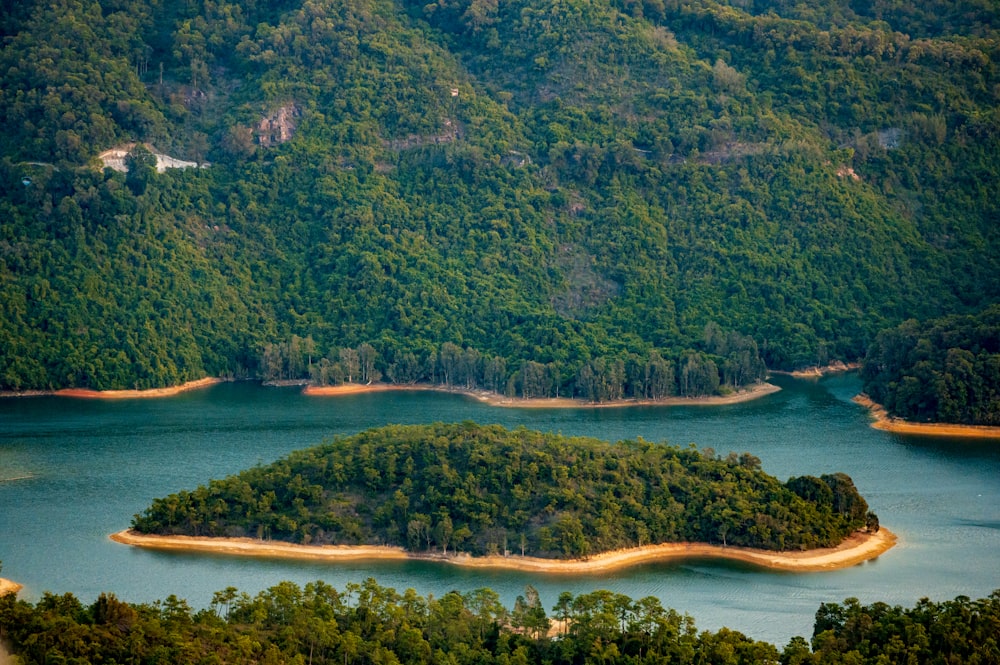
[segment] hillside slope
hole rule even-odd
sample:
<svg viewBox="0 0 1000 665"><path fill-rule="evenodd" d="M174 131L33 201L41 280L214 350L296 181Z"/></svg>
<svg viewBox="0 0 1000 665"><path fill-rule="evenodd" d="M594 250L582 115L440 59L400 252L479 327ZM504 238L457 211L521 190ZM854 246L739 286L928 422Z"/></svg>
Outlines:
<svg viewBox="0 0 1000 665"><path fill-rule="evenodd" d="M572 393L597 399L655 392L695 394L756 381L763 366L790 368L861 356L878 331L907 319L970 312L999 301L1000 256L995 189L1000 122L995 13L975 3L851 6L829 2L809 10L779 2L734 3L585 0L413 4L386 0L162 3L151 0L62 0L3 9L0 106L7 123L0 145L0 389L152 387L212 374L336 382L362 374L398 381L456 382L532 396ZM128 175L98 170L96 155L132 140L211 168L155 173L140 158Z"/></svg>

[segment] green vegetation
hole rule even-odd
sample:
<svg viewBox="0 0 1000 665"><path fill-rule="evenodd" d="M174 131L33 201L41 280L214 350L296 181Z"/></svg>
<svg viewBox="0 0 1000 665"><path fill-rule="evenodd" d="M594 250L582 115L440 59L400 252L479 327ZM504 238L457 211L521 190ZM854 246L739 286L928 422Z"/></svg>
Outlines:
<svg viewBox="0 0 1000 665"><path fill-rule="evenodd" d="M1000 591L978 601L963 597L938 603L923 599L912 609L880 603L864 606L854 599L819 606L811 642L796 636L782 649L728 629L698 632L691 617L664 608L654 596L636 600L604 590L578 595L562 593L552 611L563 626L548 636L552 624L535 590L529 586L509 610L489 588L462 594L452 591L439 598L421 597L411 589L401 594L369 580L339 591L320 581L301 587L286 581L252 596L231 587L216 593L210 608L196 611L174 596L152 604L129 604L105 593L87 607L71 594L44 594L36 605L8 596L0 599L0 635L20 663L82 662L95 663L307 663L424 665L445 662L461 665L583 665L587 663L754 665L779 662L785 665L865 664L994 663L1000 659L996 638L1000 617Z"/></svg>
<svg viewBox="0 0 1000 665"><path fill-rule="evenodd" d="M479 387L530 396L569 395L590 399L722 391L756 381L764 365L780 370L862 356L878 331L906 320L975 312L1000 301L1000 231L995 187L1000 141L997 9L981 2L823 3L630 0L452 0L433 3L384 0L35 1L0 8L0 116L0 389L146 388L209 375L337 381L351 373L341 353L371 348L373 373L395 382L451 380L442 358L454 347L475 367L463 375ZM127 174L102 169L94 158L107 148L139 140L173 156L211 166L155 173L139 148Z"/></svg>
<svg viewBox="0 0 1000 665"><path fill-rule="evenodd" d="M883 405L890 414L910 420L998 426L1000 422L1000 306L993 306L974 316L951 316L920 323L912 319L879 334L869 349L863 365L864 389L873 400Z"/></svg>
<svg viewBox="0 0 1000 665"><path fill-rule="evenodd" d="M201 487L158 499L132 522L137 531L147 533L254 537L320 544L391 544L418 551L494 553L507 551L542 557L573 558L621 548L668 542L694 541L780 550L835 546L856 530L878 522L845 474L793 478L784 484L760 471L758 459L748 454L718 458L713 453L629 440L612 445L595 440L466 423L385 427L342 438Z"/></svg>

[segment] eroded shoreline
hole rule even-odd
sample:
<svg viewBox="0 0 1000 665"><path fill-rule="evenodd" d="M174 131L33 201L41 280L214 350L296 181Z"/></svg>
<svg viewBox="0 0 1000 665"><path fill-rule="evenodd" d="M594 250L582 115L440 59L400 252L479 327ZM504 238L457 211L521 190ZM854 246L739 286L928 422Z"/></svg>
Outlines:
<svg viewBox="0 0 1000 665"><path fill-rule="evenodd" d="M406 559L432 561L465 567L518 570L534 572L583 574L619 569L644 563L692 558L708 558L732 560L757 565L768 569L799 572L815 572L845 568L877 558L896 544L898 538L884 527L875 533L857 532L836 547L797 552L778 552L738 547L727 547L696 543L673 543L640 547L603 553L586 559L556 560L517 556L473 556L411 553L400 547L376 546L314 546L241 538L219 538L180 536L163 536L139 534L129 529L110 535L111 541L154 550L198 552L267 558L284 558L332 562L354 560Z"/></svg>
<svg viewBox="0 0 1000 665"><path fill-rule="evenodd" d="M939 423L917 423L890 416L884 407L870 399L867 395L862 394L854 397L852 401L868 409L874 419L870 426L876 429L901 434L908 434L941 437L989 438L1000 439L1000 427Z"/></svg>

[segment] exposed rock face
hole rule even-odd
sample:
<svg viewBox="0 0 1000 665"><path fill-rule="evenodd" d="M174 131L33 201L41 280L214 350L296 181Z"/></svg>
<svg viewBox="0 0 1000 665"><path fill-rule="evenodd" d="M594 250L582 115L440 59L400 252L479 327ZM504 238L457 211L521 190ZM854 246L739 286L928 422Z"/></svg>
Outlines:
<svg viewBox="0 0 1000 665"><path fill-rule="evenodd" d="M292 102L284 105L268 116L262 118L256 129L258 143L263 147L269 147L281 144L291 139L297 126L298 119L301 115L301 108Z"/></svg>
<svg viewBox="0 0 1000 665"><path fill-rule="evenodd" d="M442 132L435 135L424 135L412 134L404 137L383 141L384 145L394 151L401 151L427 145L436 145L450 143L463 137L463 129L458 122L446 118L443 122Z"/></svg>
<svg viewBox="0 0 1000 665"><path fill-rule="evenodd" d="M102 163L102 168L110 168L116 171L123 172L128 171L124 161L128 155L135 147L137 143L127 143L102 152L98 157ZM143 144L156 158L156 170L160 173L172 168L196 168L207 165L191 161L181 160L159 152L149 144Z"/></svg>

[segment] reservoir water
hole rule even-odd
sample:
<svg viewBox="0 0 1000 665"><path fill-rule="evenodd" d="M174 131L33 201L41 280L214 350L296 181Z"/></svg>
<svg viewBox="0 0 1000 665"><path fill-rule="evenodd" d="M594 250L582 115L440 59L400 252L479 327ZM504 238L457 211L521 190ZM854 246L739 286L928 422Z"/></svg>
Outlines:
<svg viewBox="0 0 1000 665"><path fill-rule="evenodd" d="M861 386L854 375L811 381L774 377L784 390L749 403L719 407L636 407L613 409L515 409L491 407L459 395L426 392L369 394L333 398L303 396L297 388L266 388L250 383L222 384L166 399L103 401L50 397L0 399L0 556L2 575L24 584L22 597L35 602L45 591L73 593L88 604L105 591L131 602L151 602L174 593L195 608L208 607L213 593L230 585L252 594L283 580L304 584L320 578L338 588L371 577L383 585L437 596L454 589L494 588L509 608L528 583L538 589L547 610L561 593L608 589L637 598L650 595L694 618L699 629L727 627L782 646L794 635L811 636L813 617L821 602L841 602L847 597L912 606L921 596L941 601L960 595L981 597L1000 587L1000 441L903 437L870 429L868 413L850 401ZM786 481L789 476L843 471L850 475L884 525L899 535L899 545L876 560L843 570L819 573L779 573L738 564L696 560L640 566L611 573L577 576L463 570L426 562L397 562L325 564L143 551L110 542L108 535L129 526L131 518L158 497L271 460L328 438L386 424L471 420L614 440L637 438L713 449L718 453L749 452L761 459L764 470Z"/></svg>

